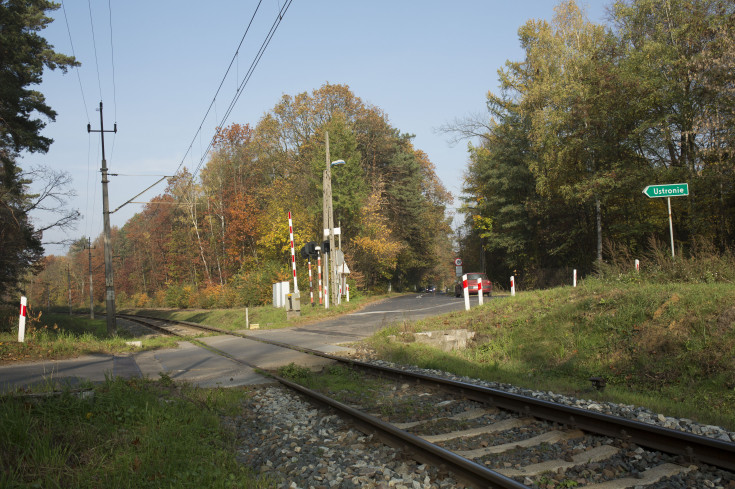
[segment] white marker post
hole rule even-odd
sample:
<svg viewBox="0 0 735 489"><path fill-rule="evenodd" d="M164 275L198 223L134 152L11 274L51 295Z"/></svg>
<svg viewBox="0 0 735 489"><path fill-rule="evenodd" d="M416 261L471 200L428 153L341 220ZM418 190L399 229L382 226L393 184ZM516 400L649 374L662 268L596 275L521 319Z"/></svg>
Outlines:
<svg viewBox="0 0 735 489"><path fill-rule="evenodd" d="M350 301L349 294L349 285L345 280L346 284L345 282L346 300L346 302L348 302Z"/></svg>
<svg viewBox="0 0 735 489"><path fill-rule="evenodd" d="M510 278L511 292L511 296L515 296L515 289L514 276L511 276Z"/></svg>
<svg viewBox="0 0 735 489"><path fill-rule="evenodd" d="M24 296L21 297L20 308L19 323L18 338L18 342L24 342L25 332L25 327L27 312L27 298Z"/></svg>
<svg viewBox="0 0 735 489"><path fill-rule="evenodd" d="M465 273L462 277L462 282L464 297L465 304L465 308L466 310L470 310L470 303L468 285L468 278L466 274Z"/></svg>
<svg viewBox="0 0 735 489"><path fill-rule="evenodd" d="M297 283L296 267L295 258L295 253L293 231L292 216L290 210L288 213L288 217L289 231L291 252L292 264L293 275L294 287L294 294L298 295L299 291Z"/></svg>
<svg viewBox="0 0 735 489"><path fill-rule="evenodd" d="M577 269L574 269L573 272L573 287L575 287L576 289L577 283Z"/></svg>
<svg viewBox="0 0 735 489"><path fill-rule="evenodd" d="M478 297L479 305L483 305L483 293L482 282L482 278L478 278L477 280L478 292Z"/></svg>
<svg viewBox="0 0 735 489"><path fill-rule="evenodd" d="M635 268L636 272L639 272L640 270L640 263L638 259L635 259L634 265L635 263Z"/></svg>

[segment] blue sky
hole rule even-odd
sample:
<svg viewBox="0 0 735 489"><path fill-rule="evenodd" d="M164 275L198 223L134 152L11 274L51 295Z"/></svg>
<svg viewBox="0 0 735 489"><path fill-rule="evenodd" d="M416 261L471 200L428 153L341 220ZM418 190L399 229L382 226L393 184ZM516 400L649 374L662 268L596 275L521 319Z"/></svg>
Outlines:
<svg viewBox="0 0 735 489"><path fill-rule="evenodd" d="M75 231L66 236L59 232L47 233L44 242L100 234L102 230L99 133L87 134L87 122L99 130L98 102L103 101L106 130L118 123L118 134L106 134L105 147L109 172L144 177L112 176L109 189L111 210L158 180L154 175L172 174L182 161L190 169L197 166L207 145L285 0L263 0L232 68L198 137L194 138L257 5L257 0L217 0L212 2L117 0L64 0L64 8L51 13L56 20L42 33L59 53L75 54L82 66L65 74L47 71L40 89L59 116L42 133L56 140L47 154L25 154L21 166L42 165L70 172L77 195L70 203L83 214ZM530 18L552 19L555 2L548 0L485 1L377 0L366 2L327 0L293 0L272 40L226 123L254 124L285 95L312 91L327 82L345 84L365 102L382 108L395 128L415 135L414 145L428 154L445 186L457 197L461 194L462 177L467 161L466 143L452 146L436 128L457 118L484 111L486 92L497 90L497 71L507 61L523 58L516 30ZM591 21L605 22L606 0L581 1ZM120 226L143 206L131 203L111 216L112 226ZM144 201L164 191L164 182L135 201ZM47 254L65 254L64 246L47 246ZM193 140L192 152L183 160ZM40 224L46 217L34 216Z"/></svg>

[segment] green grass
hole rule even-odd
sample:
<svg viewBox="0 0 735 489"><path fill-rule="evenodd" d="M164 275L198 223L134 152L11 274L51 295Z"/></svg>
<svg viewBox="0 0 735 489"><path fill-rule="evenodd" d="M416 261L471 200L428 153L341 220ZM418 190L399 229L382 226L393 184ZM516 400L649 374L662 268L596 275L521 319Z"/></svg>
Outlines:
<svg viewBox="0 0 735 489"><path fill-rule="evenodd" d="M686 417L735 429L735 285L726 283L675 283L663 284L610 282L589 278L576 288L566 287L519 294L515 297L493 300L468 312L458 312L414 323L397 324L376 334L368 343L385 359L453 372L462 375L598 399L645 406L668 415ZM447 353L419 344L394 341L408 332L466 328L477 333L474 340L466 350ZM607 378L608 386L602 393L589 392L591 375Z"/></svg>
<svg viewBox="0 0 735 489"><path fill-rule="evenodd" d="M109 381L95 388L93 397L81 399L67 393L61 396L36 399L8 396L0 397L0 423L3 427L3 435L0 439L0 487L151 488L165 487L264 488L273 486L270 481L258 478L236 461L233 434L222 428L221 416L235 414L240 407L245 391L234 389L201 389L185 386L176 386L164 377L158 382L139 379Z"/></svg>
<svg viewBox="0 0 735 489"><path fill-rule="evenodd" d="M65 359L93 353L114 354L176 346L176 339L163 337L149 338L135 338L120 329L118 336L110 338L107 334L105 318L92 320L85 317L54 313L46 314L30 312L27 318L25 340L22 344L18 342L18 316L16 310L2 309L0 313L0 364L18 361L30 361L42 359ZM142 349L125 343L132 340L142 340Z"/></svg>
<svg viewBox="0 0 735 489"><path fill-rule="evenodd" d="M328 310L318 304L313 307L309 304L309 295L302 295L301 310L301 316L288 321L285 309L271 306L262 306L250 307L248 311L249 323L258 324L260 329L276 329L297 326L334 317L359 310L369 304L395 296L399 294L382 294L384 295L363 296L353 299L348 303L344 302L337 306L331 305ZM227 309L128 309L122 312L133 314L140 314L162 318L194 322L231 331L238 330L246 328L246 312L245 308Z"/></svg>

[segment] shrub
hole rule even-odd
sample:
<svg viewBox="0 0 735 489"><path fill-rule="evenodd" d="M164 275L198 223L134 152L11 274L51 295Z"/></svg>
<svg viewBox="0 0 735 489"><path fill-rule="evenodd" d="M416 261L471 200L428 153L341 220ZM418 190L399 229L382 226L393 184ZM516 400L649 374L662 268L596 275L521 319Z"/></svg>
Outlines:
<svg viewBox="0 0 735 489"><path fill-rule="evenodd" d="M235 276L232 283L237 292L240 304L269 304L272 300L272 287L275 282L288 280L291 277L289 271L284 269L281 263L275 262L264 262L257 269L246 271L242 271Z"/></svg>
<svg viewBox="0 0 735 489"><path fill-rule="evenodd" d="M193 287L189 285L169 285L165 292L165 303L167 307L176 308L187 308L191 306Z"/></svg>
<svg viewBox="0 0 735 489"><path fill-rule="evenodd" d="M635 258L627 247L606 243L606 261L597 265L597 271L600 278L610 281L630 283L653 283L674 282L697 283L735 283L735 256L731 250L718 251L712 242L704 240L696 240L688 254L684 256L680 251L678 255L672 258L669 245L651 237L648 250L640 255L640 272L636 272L634 268Z"/></svg>

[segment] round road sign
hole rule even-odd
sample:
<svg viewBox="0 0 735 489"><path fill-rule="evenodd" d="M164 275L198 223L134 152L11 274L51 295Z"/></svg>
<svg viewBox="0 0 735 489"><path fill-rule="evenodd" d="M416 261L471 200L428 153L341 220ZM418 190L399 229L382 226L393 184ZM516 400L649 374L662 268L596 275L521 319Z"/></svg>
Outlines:
<svg viewBox="0 0 735 489"><path fill-rule="evenodd" d="M460 258L456 258L454 261L454 264L457 266L461 266L462 264L462 260Z"/></svg>

